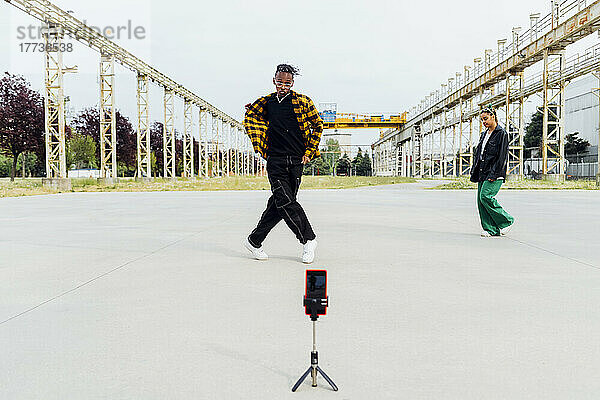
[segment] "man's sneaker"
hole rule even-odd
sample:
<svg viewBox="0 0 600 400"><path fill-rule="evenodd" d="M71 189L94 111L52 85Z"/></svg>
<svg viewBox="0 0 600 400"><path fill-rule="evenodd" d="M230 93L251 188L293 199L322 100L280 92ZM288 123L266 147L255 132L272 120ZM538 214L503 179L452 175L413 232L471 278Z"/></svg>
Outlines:
<svg viewBox="0 0 600 400"><path fill-rule="evenodd" d="M483 230L480 235L482 237L491 237L492 235L487 231Z"/></svg>
<svg viewBox="0 0 600 400"><path fill-rule="evenodd" d="M514 225L514 221L512 224L507 227L500 229L501 236L502 235L507 235L513 227Z"/></svg>
<svg viewBox="0 0 600 400"><path fill-rule="evenodd" d="M255 247L250 243L248 238L246 238L244 242L244 247L250 251L255 259L258 260L267 260L268 256L262 247L258 248Z"/></svg>
<svg viewBox="0 0 600 400"><path fill-rule="evenodd" d="M315 255L315 250L317 246L317 242L315 238L314 240L310 240L305 244L303 245L303 249L302 262L308 264L313 262Z"/></svg>

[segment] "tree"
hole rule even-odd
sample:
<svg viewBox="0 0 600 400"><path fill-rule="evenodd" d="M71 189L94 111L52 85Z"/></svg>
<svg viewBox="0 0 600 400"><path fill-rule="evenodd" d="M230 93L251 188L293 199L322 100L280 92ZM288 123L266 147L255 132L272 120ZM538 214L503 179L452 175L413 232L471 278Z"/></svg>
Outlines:
<svg viewBox="0 0 600 400"><path fill-rule="evenodd" d="M571 134L566 135L565 150L565 155L573 155L578 154L585 153L590 145L589 141L578 137L579 133L580 132L576 132Z"/></svg>
<svg viewBox="0 0 600 400"><path fill-rule="evenodd" d="M137 135L129 119L116 110L115 112L116 126L116 141L117 163L121 174L133 175L137 168ZM73 126L78 134L92 137L95 143L98 144L96 148L96 156L97 160L101 160L100 131L100 114L98 108L89 107L82 110L73 121Z"/></svg>
<svg viewBox="0 0 600 400"><path fill-rule="evenodd" d="M341 155L341 151L339 143L336 139L330 139L332 138L326 140L326 150L324 156L325 160L332 169L336 164Z"/></svg>
<svg viewBox="0 0 600 400"><path fill-rule="evenodd" d="M362 159L363 157L361 148L359 148L356 156L355 157L352 161L352 171L353 169L355 175L362 175L359 170L359 166L362 162Z"/></svg>
<svg viewBox="0 0 600 400"><path fill-rule="evenodd" d="M530 121L525 129L524 144L525 148L537 148L541 152L542 141L543 127L543 115L542 111L538 109L532 116ZM525 158L531 158L531 150L525 150Z"/></svg>
<svg viewBox="0 0 600 400"><path fill-rule="evenodd" d="M91 136L73 133L67 142L67 163L69 167L74 166L78 169L85 168L97 168L96 148L96 144L94 140Z"/></svg>
<svg viewBox="0 0 600 400"><path fill-rule="evenodd" d="M372 173L371 161L369 155L365 153L364 156L360 147L356 156L352 161L352 167L355 172L355 175L360 176L370 176Z"/></svg>
<svg viewBox="0 0 600 400"><path fill-rule="evenodd" d="M341 176L348 176L350 173L351 164L351 160L350 159L346 153L344 153L343 157L337 160L336 165L336 175Z"/></svg>
<svg viewBox="0 0 600 400"><path fill-rule="evenodd" d="M24 77L10 74L6 72L0 82L0 152L12 157L11 182L15 177L19 155L26 151L30 151L44 154L44 134L45 128L43 100L40 94L32 90Z"/></svg>
<svg viewBox="0 0 600 400"><path fill-rule="evenodd" d="M357 175L364 176L371 176L372 174L372 165L370 156L366 153L362 158L360 164L357 165Z"/></svg>
<svg viewBox="0 0 600 400"><path fill-rule="evenodd" d="M315 175L331 175L331 169L328 163L324 160L323 155L314 159L309 163L305 165L304 170L304 175L312 175L314 170Z"/></svg>
<svg viewBox="0 0 600 400"><path fill-rule="evenodd" d="M6 177L10 176L11 171L12 161L11 159L1 154L0 155L0 177Z"/></svg>
<svg viewBox="0 0 600 400"><path fill-rule="evenodd" d="M150 147L152 156L152 173L156 176L162 176L164 171L163 156L163 130L164 126L162 122L155 121L150 128Z"/></svg>
<svg viewBox="0 0 600 400"><path fill-rule="evenodd" d="M352 162L352 165L356 175L359 176L370 176L372 173L372 169L370 157L366 152L363 156L361 147L360 149L359 147L357 155Z"/></svg>

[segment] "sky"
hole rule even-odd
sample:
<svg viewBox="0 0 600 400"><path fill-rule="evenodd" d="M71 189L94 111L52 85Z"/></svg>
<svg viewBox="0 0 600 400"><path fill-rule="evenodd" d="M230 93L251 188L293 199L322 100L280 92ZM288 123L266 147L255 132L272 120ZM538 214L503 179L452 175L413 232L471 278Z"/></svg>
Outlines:
<svg viewBox="0 0 600 400"><path fill-rule="evenodd" d="M243 118L243 105L273 90L271 79L276 65L283 62L298 66L302 74L296 80L294 89L311 97L317 105L322 102L335 102L339 112L397 114L409 109L467 65L472 65L474 57L482 57L485 48L497 48L497 39L509 37L514 26L529 27L529 15L534 12L549 13L551 0L505 0L496 2L466 1L382 1L332 0L277 1L265 0L245 1L223 0L216 2L105 0L101 2L83 2L79 0L53 0L55 4L88 24L102 28L132 25L145 33L128 39L128 31L122 31L117 43L238 120ZM37 21L4 2L0 3L0 70L24 75L37 91L43 88L43 53L23 52L23 43L43 40L18 37L28 25L39 25ZM78 73L65 76L65 88L70 100L69 107L75 112L84 107L95 107L98 103L98 54L75 41L73 51L65 54L65 65L78 65ZM133 121L136 114L135 75L120 65L117 69L116 99L118 108ZM151 91L151 120L162 120L162 90L154 85ZM354 130L352 140L354 144L370 144L380 135L378 130ZM176 127L183 132L183 102L178 100Z"/></svg>

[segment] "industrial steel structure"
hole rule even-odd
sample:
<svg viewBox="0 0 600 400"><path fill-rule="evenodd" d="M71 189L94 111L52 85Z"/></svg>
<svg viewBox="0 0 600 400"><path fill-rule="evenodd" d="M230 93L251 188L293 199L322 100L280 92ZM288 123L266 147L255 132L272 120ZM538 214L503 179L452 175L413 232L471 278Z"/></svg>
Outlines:
<svg viewBox="0 0 600 400"><path fill-rule="evenodd" d="M108 39L70 14L48 1L42 0L4 0L9 4L21 10L43 23L45 64L46 177L56 179L67 179L65 138L64 73L75 72L75 68L66 68L63 63L64 38L66 34L88 47L98 52L100 56L100 83L99 94L101 166L100 171L102 178L113 179L117 177L116 125L114 92L115 86L115 61L135 73L137 77L137 177L151 177L153 173L151 169L149 106L149 83L153 82L164 89L163 139L163 177L176 177L175 128L175 100L178 96L184 101L183 166L183 176L189 178L194 177L193 107L197 107L199 115L198 155L199 165L197 173L200 178L230 173L251 174L264 171L264 162L255 153L241 123L215 107L191 91ZM233 157L236 161L234 167L230 164Z"/></svg>
<svg viewBox="0 0 600 400"><path fill-rule="evenodd" d="M510 139L507 172L511 178L523 178L524 101L533 94L542 94L543 134L542 142L543 174L548 178L565 179L564 89L570 80L600 70L600 46L596 45L581 54L565 57L566 47L598 30L600 26L600 1L579 0L553 1L549 3L552 11L542 18L539 13L530 15L530 28L524 32L518 27L512 29L512 40L508 45L506 39L498 40L496 52L486 48L482 58L475 58L473 66L466 66L409 111L407 121L401 128L388 130L384 136L372 145L374 157L374 174L383 176L387 175L444 177L469 174L473 161L473 152L480 130L479 113L483 106L490 105L498 109L499 122L505 127ZM541 72L527 76L527 69L540 61L544 64Z"/></svg>

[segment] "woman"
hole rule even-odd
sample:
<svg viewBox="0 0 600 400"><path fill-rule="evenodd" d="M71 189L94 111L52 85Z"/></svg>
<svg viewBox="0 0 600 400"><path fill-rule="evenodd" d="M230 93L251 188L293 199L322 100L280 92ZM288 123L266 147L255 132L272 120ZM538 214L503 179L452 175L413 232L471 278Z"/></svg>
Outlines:
<svg viewBox="0 0 600 400"><path fill-rule="evenodd" d="M480 219L483 230L481 237L499 236L508 233L514 222L514 218L503 209L494 197L498 192L506 177L509 141L508 134L498 123L496 113L491 107L486 107L480 114L481 120L486 130L481 135L475 154L475 158L471 173L471 181L478 183L477 201Z"/></svg>

